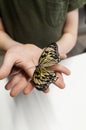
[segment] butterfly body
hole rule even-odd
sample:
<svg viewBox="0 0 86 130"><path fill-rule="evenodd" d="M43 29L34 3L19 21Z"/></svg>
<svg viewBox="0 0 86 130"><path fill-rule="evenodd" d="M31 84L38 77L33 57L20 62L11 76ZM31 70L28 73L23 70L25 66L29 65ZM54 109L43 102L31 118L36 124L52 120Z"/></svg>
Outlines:
<svg viewBox="0 0 86 130"><path fill-rule="evenodd" d="M43 91L47 89L52 82L56 81L58 77L57 77L55 73L51 68L53 65L57 64L60 60L60 58L58 52L58 48L56 44L57 43L53 43L51 44L47 47L46 47L40 57L38 63L38 67L37 65L33 75L33 81L35 85L35 86L38 90L42 90Z"/></svg>

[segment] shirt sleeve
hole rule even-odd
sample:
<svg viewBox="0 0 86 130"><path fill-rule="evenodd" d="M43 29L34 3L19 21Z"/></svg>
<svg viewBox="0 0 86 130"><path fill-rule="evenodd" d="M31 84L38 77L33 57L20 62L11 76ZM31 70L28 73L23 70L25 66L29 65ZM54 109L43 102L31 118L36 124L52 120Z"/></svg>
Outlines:
<svg viewBox="0 0 86 130"><path fill-rule="evenodd" d="M86 0L69 0L68 12L69 11L71 11L77 8L79 8L85 4L86 2Z"/></svg>

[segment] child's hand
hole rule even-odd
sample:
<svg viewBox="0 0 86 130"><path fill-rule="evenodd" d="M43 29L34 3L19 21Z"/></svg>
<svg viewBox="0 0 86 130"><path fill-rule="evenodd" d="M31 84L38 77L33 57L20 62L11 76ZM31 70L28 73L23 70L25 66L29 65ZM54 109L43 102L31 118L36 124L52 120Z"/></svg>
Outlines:
<svg viewBox="0 0 86 130"><path fill-rule="evenodd" d="M38 63L38 60L43 50L34 45L30 44L26 44L24 45L18 44L20 45L16 45L8 49L7 53L6 53L2 67L0 69L0 79L2 79L8 77L11 73L11 76L13 72L12 71L15 67L15 72L19 72L16 74L15 75L11 80L9 80L6 86L6 89L11 89L11 96L15 96L21 91L23 91L25 95L26 94L30 93L31 91L34 87L33 82L31 81L35 68L35 67ZM55 71L59 77L59 78L55 83L58 87L63 88L64 88L65 85L63 79L62 73L66 74L67 76L70 73L68 69L63 66L62 66L59 64L54 67L54 69ZM61 58L65 58L65 55L62 55ZM50 90L48 89L44 92L48 92ZM17 71L16 69L17 67Z"/></svg>
<svg viewBox="0 0 86 130"><path fill-rule="evenodd" d="M10 90L10 94L12 97L16 96L21 92L23 91L24 94L27 94L31 92L34 87L33 83L29 80L29 76L21 69L14 67L14 69L12 73L10 74L8 83L7 83L5 87L7 89L5 90Z"/></svg>
<svg viewBox="0 0 86 130"><path fill-rule="evenodd" d="M15 45L8 49L5 55L3 63L0 69L0 79L2 79L8 77L11 72L13 68L13 67L17 67L22 69L23 70L28 74L29 78L32 78L33 73L35 69L35 67L38 63L38 60L42 52L42 49L41 49L36 46L31 44L24 44L26 45L21 44L17 45L19 44Z"/></svg>
<svg viewBox="0 0 86 130"><path fill-rule="evenodd" d="M0 69L0 79L3 79L10 76L15 75L12 73L16 73L18 74L14 74L16 75L10 79L12 80L9 80L6 86L6 89L11 89L11 96L15 96L16 95L22 90L25 88L28 88L25 86L29 86L29 90L31 88L32 90L33 86L32 83L29 82L33 75L34 69L35 71L35 67L38 63L38 60L42 52L42 49L41 49L34 45L30 44L24 44L26 45L20 44L16 44L12 46L7 50L7 51L5 55L3 63ZM24 93L26 93L27 89L25 89Z"/></svg>
<svg viewBox="0 0 86 130"><path fill-rule="evenodd" d="M10 90L10 94L12 97L17 96L22 90L24 94L27 95L28 94L33 90L34 86L33 82L29 80L29 78L27 74L22 70L19 71L18 68L15 67L14 69L15 69L13 73L14 77L13 75L13 79L12 77L11 80L8 80L10 81L6 84L5 88L8 90ZM66 68L62 66L61 66L59 63L57 68L55 65L55 69L58 69L55 71L59 71L57 73L58 78L59 77L55 83L54 84L60 88L63 89L65 86L64 80L62 74L62 73L66 73L64 74L69 75L70 73L70 71ZM45 93L49 92L49 88L43 92L45 92ZM10 75L12 76L12 74Z"/></svg>

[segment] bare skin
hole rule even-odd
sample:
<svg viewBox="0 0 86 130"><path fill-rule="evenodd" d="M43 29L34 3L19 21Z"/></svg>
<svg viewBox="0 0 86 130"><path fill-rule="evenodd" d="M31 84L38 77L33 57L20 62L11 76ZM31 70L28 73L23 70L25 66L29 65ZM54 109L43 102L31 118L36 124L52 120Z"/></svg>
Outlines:
<svg viewBox="0 0 86 130"><path fill-rule="evenodd" d="M5 88L8 90L11 89L11 96L16 96L19 92L23 90L24 94L28 94L34 87L33 83L29 80L32 79L33 74L35 69L35 65L39 64L38 63L38 60L43 50L39 48L34 45L30 44L20 45L22 44L18 45L20 44L14 46L9 49L8 50L5 56L3 64L0 70L0 79L2 79L6 77L8 77L8 74L9 76L11 72L14 65L15 65L15 70L14 70L15 72L19 70L16 70L16 67L18 67L18 69L22 69L22 71L21 71L10 80L7 84ZM55 86L56 85L61 88L64 88L65 84L64 86L64 81L62 76L62 72L63 73L67 75L71 74L70 73L70 71L65 67L59 64L58 63L58 68L56 65L54 69L57 74L59 75L59 79L55 82ZM61 58L65 58L66 56L67 55L62 55ZM48 90L44 91L46 92L50 91Z"/></svg>

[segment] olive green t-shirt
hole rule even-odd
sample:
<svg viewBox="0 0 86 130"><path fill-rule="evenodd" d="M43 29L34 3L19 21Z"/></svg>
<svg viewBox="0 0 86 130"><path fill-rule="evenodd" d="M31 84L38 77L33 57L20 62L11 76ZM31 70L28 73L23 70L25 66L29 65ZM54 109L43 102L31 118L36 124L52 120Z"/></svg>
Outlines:
<svg viewBox="0 0 86 130"><path fill-rule="evenodd" d="M68 12L80 7L82 5L86 3L86 0L0 0L0 15L2 19L5 30L13 39L19 42L24 43L32 43L37 45L38 46L43 48L44 47L48 45L49 43L57 41L62 35L62 33L66 17L66 15Z"/></svg>

